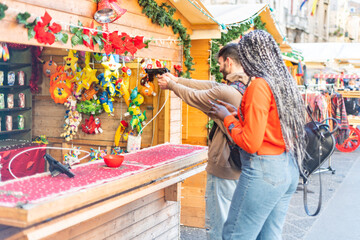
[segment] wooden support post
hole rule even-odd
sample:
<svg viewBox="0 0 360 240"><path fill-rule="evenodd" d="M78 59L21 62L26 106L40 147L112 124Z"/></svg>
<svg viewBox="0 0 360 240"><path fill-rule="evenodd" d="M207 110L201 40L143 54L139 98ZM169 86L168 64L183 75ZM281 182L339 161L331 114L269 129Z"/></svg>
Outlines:
<svg viewBox="0 0 360 240"><path fill-rule="evenodd" d="M165 195L164 197L166 201L174 201L179 202L181 198L181 182L174 184L164 189L165 193L163 194Z"/></svg>

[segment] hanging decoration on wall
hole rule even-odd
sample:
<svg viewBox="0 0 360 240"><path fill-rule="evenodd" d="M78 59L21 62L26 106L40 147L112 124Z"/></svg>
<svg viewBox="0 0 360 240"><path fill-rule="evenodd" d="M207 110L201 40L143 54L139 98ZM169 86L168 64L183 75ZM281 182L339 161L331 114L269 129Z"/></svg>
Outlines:
<svg viewBox="0 0 360 240"><path fill-rule="evenodd" d="M39 91L38 82L41 72L40 73L39 62L39 58L41 54L42 51L40 47L34 46L31 47L32 59L32 71L29 83L30 88L32 93L38 93Z"/></svg>
<svg viewBox="0 0 360 240"><path fill-rule="evenodd" d="M45 11L44 16L40 17L41 21L37 18L32 22L28 23L27 21L31 15L27 12L23 13L19 13L16 18L17 22L20 24L24 24L28 31L28 39L34 38L40 43L52 45L56 41L60 41L64 43L68 42L68 34L61 32L62 28L60 25L55 22L51 24L52 17Z"/></svg>
<svg viewBox="0 0 360 240"><path fill-rule="evenodd" d="M78 58L74 56L74 52L75 53L77 52L73 50L69 50L68 56L64 57L63 58L65 62L64 71L66 71L71 70L75 75L76 71Z"/></svg>
<svg viewBox="0 0 360 240"><path fill-rule="evenodd" d="M64 71L64 67L59 65L58 70L55 74L54 74L50 76L50 86L49 91L52 98L55 102L56 103L64 104L67 100L67 98L71 95L73 86L72 85L69 78Z"/></svg>
<svg viewBox="0 0 360 240"><path fill-rule="evenodd" d="M215 76L215 80L220 83L223 78L223 76L221 72L220 74L219 67L217 60L216 53L218 53L221 47L234 40L238 39L247 32L250 28L262 30L266 30L265 27L265 23L262 22L260 17L258 16L251 20L253 21L248 21L238 26L231 26L226 33L224 32L221 33L221 38L219 39L212 39L211 42L211 47L210 68L210 72L212 76Z"/></svg>
<svg viewBox="0 0 360 240"><path fill-rule="evenodd" d="M120 7L120 1L116 0L93 0L98 3L97 8L97 10L94 15L94 19L100 24L109 23L113 22L120 18L123 14L125 14L127 10Z"/></svg>
<svg viewBox="0 0 360 240"><path fill-rule="evenodd" d="M43 66L43 74L47 77L49 77L56 72L57 68L57 64L53 60L49 60L45 62Z"/></svg>
<svg viewBox="0 0 360 240"><path fill-rule="evenodd" d="M187 33L187 29L183 26L180 19L177 20L172 17L176 11L176 9L169 5L165 3L158 5L156 1L152 0L138 0L139 5L143 8L142 12L148 17L152 20L152 22L157 24L162 27L167 26L172 27L174 34L179 34L179 38L181 39L181 43L183 46L184 64L186 69L183 77L190 78L191 73L189 72L195 70L191 67L194 65L193 58L190 53L191 43L190 35Z"/></svg>

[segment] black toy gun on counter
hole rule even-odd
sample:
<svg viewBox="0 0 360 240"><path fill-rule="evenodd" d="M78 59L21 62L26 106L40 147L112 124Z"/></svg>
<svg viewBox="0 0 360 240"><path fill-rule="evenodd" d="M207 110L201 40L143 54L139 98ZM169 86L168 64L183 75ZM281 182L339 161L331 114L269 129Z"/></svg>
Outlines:
<svg viewBox="0 0 360 240"><path fill-rule="evenodd" d="M146 74L147 72L148 77L148 81L153 81L154 77L155 76L159 74L160 75L161 75L165 73L170 72L169 69L165 68L155 68L151 69L145 69Z"/></svg>
<svg viewBox="0 0 360 240"><path fill-rule="evenodd" d="M44 157L47 161L49 164L49 170L51 173L52 177L54 177L60 174L60 173L64 173L69 177L71 178L75 176L69 169L70 169L70 166L61 164L61 163L56 160L51 156L47 153L44 156Z"/></svg>

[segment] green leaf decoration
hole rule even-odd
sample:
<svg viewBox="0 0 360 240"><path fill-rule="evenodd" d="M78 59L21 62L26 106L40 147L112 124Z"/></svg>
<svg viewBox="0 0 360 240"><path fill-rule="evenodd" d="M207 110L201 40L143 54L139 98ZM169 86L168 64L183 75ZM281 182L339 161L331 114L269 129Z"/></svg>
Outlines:
<svg viewBox="0 0 360 240"><path fill-rule="evenodd" d="M172 28L174 34L179 34L179 38L183 47L183 53L185 60L184 64L186 69L184 76L190 78L190 71L195 70L191 67L194 65L193 60L190 53L191 43L190 36L187 32L187 30L182 24L180 19L176 20L172 17L177 10L171 6L165 3L159 5L153 0L138 0L139 5L143 8L142 11L147 17L151 19L152 23L160 25L161 27L168 26ZM148 42L146 43L148 47Z"/></svg>
<svg viewBox="0 0 360 240"><path fill-rule="evenodd" d="M25 24L25 25L27 24L27 20L31 15L27 12L23 13L19 13L16 18L16 21L20 24Z"/></svg>
<svg viewBox="0 0 360 240"><path fill-rule="evenodd" d="M35 37L35 33L34 28L29 28L28 31L28 38L29 40Z"/></svg>
<svg viewBox="0 0 360 240"><path fill-rule="evenodd" d="M76 46L77 45L82 44L82 38L80 38L76 35L73 35L72 39L71 37L71 42L72 46Z"/></svg>
<svg viewBox="0 0 360 240"><path fill-rule="evenodd" d="M70 31L72 34L76 34L80 29L80 28L74 26L70 26Z"/></svg>
<svg viewBox="0 0 360 240"><path fill-rule="evenodd" d="M8 8L8 6L4 4L0 3L0 20L2 20L5 16L5 12Z"/></svg>
<svg viewBox="0 0 360 240"><path fill-rule="evenodd" d="M60 41L65 44L67 43L68 39L68 34L61 32L54 34L56 39L56 41Z"/></svg>
<svg viewBox="0 0 360 240"><path fill-rule="evenodd" d="M219 39L212 39L211 49L211 53L210 66L210 72L212 76L214 76L216 81L220 83L223 78L223 74L219 72L219 66L218 64L216 55L219 51L221 47L232 41L240 38L240 36L244 35L246 31L247 31L252 27L251 23L247 23L237 26L231 26L226 33L224 32L221 33L221 38ZM260 17L258 15L254 20L254 25L255 29L263 30L267 30L265 28L265 23L262 22Z"/></svg>
<svg viewBox="0 0 360 240"><path fill-rule="evenodd" d="M90 37L87 35L82 35L83 40L87 42L89 45L90 43Z"/></svg>

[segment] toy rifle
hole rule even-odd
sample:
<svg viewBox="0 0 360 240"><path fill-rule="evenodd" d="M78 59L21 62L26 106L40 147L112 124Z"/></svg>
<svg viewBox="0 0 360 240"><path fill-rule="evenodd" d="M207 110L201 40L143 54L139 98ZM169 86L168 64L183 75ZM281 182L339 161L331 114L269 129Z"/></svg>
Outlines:
<svg viewBox="0 0 360 240"><path fill-rule="evenodd" d="M156 68L152 69L145 69L145 71L148 75L148 79L149 81L153 81L154 77L155 76L159 74L160 75L164 74L165 73L170 72L169 69L165 68Z"/></svg>
<svg viewBox="0 0 360 240"><path fill-rule="evenodd" d="M60 173L64 173L69 177L71 178L75 176L69 169L70 169L70 167L66 165L61 164L61 163L56 160L51 156L47 153L44 156L44 158L48 161L49 165L49 169L51 173L52 177L54 177L60 174Z"/></svg>

